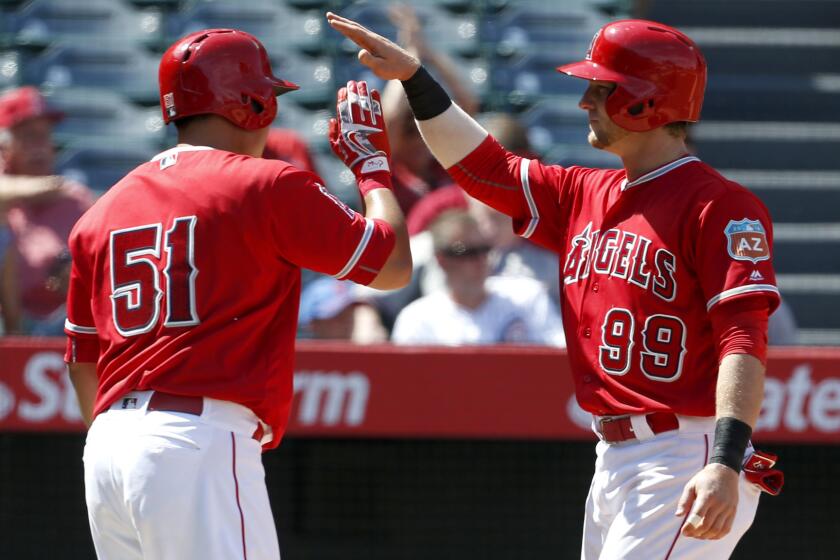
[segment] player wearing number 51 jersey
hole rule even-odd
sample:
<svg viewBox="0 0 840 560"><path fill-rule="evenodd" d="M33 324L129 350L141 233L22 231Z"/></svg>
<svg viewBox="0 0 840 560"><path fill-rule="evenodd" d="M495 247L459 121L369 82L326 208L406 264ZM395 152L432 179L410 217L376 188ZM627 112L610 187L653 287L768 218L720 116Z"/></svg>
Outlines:
<svg viewBox="0 0 840 560"><path fill-rule="evenodd" d="M284 433L293 393L292 372L302 267L382 289L402 287L410 278L411 262L403 216L391 191L387 139L378 93L352 81L338 93L339 118L331 127L331 140L338 155L355 174L366 210L362 216L332 196L318 177L280 161L261 159L269 127L277 112L276 96L298 87L273 76L265 49L252 35L231 29L212 29L192 34L175 43L162 57L160 69L161 105L165 119L178 127L179 144L135 169L111 189L78 221L69 239L73 260L68 299L67 360L85 420L91 422L84 454L86 496L93 539L99 560L164 559L279 559L279 548L260 458L261 448L276 447Z"/></svg>
<svg viewBox="0 0 840 560"><path fill-rule="evenodd" d="M620 156L625 169L613 170L550 166L509 153L458 107L411 54L351 20L328 13L329 23L363 48L358 57L382 79L401 79L425 142L466 192L512 217L516 232L559 254L562 312L578 402L593 415L593 426L599 438L595 471L587 502L582 553L583 560L727 559L756 514L759 490L740 470L750 449L749 438L761 406L768 316L780 302L771 261L772 231L768 212L757 198L688 153L685 143L686 123L698 121L706 80L706 64L698 47L683 33L655 22L632 20L611 22L597 33L584 60L557 69L590 82L578 105L589 115L589 143Z"/></svg>

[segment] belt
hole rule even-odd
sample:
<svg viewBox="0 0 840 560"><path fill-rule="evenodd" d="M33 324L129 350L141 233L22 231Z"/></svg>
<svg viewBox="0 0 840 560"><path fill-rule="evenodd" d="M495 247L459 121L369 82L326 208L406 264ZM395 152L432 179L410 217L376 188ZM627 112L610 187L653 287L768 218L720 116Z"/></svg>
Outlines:
<svg viewBox="0 0 840 560"><path fill-rule="evenodd" d="M600 419L596 424L596 429L606 443L617 443L637 438L632 425L630 416L618 416L616 417L605 417ZM676 414L665 412L656 412L645 415L645 419L654 434L658 434L669 431L675 430L679 428L679 422Z"/></svg>
<svg viewBox="0 0 840 560"><path fill-rule="evenodd" d="M177 395L158 391L154 391L148 402L147 411L160 411L179 412L201 416L203 410L204 401L203 397Z"/></svg>
<svg viewBox="0 0 840 560"><path fill-rule="evenodd" d="M149 399L147 407L147 411L160 411L177 412L201 416L204 406L204 398L196 396L187 396L179 395L158 391L154 391ZM256 428L251 437L259 443L264 435L264 430L262 423L258 423Z"/></svg>

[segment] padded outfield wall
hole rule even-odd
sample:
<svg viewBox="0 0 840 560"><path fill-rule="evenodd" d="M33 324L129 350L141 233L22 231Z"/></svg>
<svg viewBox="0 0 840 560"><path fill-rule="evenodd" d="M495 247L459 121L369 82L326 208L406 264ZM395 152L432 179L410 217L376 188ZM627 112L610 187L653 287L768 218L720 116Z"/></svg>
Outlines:
<svg viewBox="0 0 840 560"><path fill-rule="evenodd" d="M594 460L594 436L586 429L586 417L574 404L567 360L563 351L538 348L421 349L300 343L297 360L295 397L288 436L279 449L264 454L268 484L285 559L411 559L418 558L557 559L578 558L583 507ZM73 395L63 369L60 340L8 339L0 340L0 559L93 559L84 506L81 465L84 437ZM763 496L755 525L739 546L734 559L834 558L839 529L833 507L840 502L840 349L771 349L765 404L754 440L757 447L778 454L788 482L779 497Z"/></svg>

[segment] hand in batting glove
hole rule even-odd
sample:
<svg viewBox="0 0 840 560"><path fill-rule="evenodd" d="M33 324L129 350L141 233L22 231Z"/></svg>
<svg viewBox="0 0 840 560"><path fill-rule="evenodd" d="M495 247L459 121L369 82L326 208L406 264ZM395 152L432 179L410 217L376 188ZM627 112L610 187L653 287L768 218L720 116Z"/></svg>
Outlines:
<svg viewBox="0 0 840 560"><path fill-rule="evenodd" d="M378 90L368 90L366 82L348 81L346 87L339 89L337 97L337 118L330 119L329 134L330 144L333 151L355 175L362 197L372 190L378 188L391 188L390 168L389 164L390 148Z"/></svg>

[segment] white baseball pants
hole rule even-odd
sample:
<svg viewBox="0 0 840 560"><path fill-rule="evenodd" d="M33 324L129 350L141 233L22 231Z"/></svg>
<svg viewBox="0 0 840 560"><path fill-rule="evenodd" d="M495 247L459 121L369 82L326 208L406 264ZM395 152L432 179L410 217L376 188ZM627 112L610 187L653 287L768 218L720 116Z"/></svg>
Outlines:
<svg viewBox="0 0 840 560"><path fill-rule="evenodd" d="M655 435L650 430L644 431L644 419L632 422L640 439L610 445L601 440L596 447L596 466L587 500L581 560L724 560L730 557L739 540L753 522L761 493L757 486L746 481L742 472L737 513L730 533L721 540L701 540L683 536L680 531L684 518L675 516L678 501L687 482L709 462L714 438L715 419L679 416L680 429Z"/></svg>
<svg viewBox="0 0 840 560"><path fill-rule="evenodd" d="M259 420L248 408L229 402L205 398L201 415L145 410L152 392L130 392L107 411L97 416L89 430L84 451L86 498L90 525L98 560L279 560L280 554L276 531L265 485L260 443L252 438Z"/></svg>

